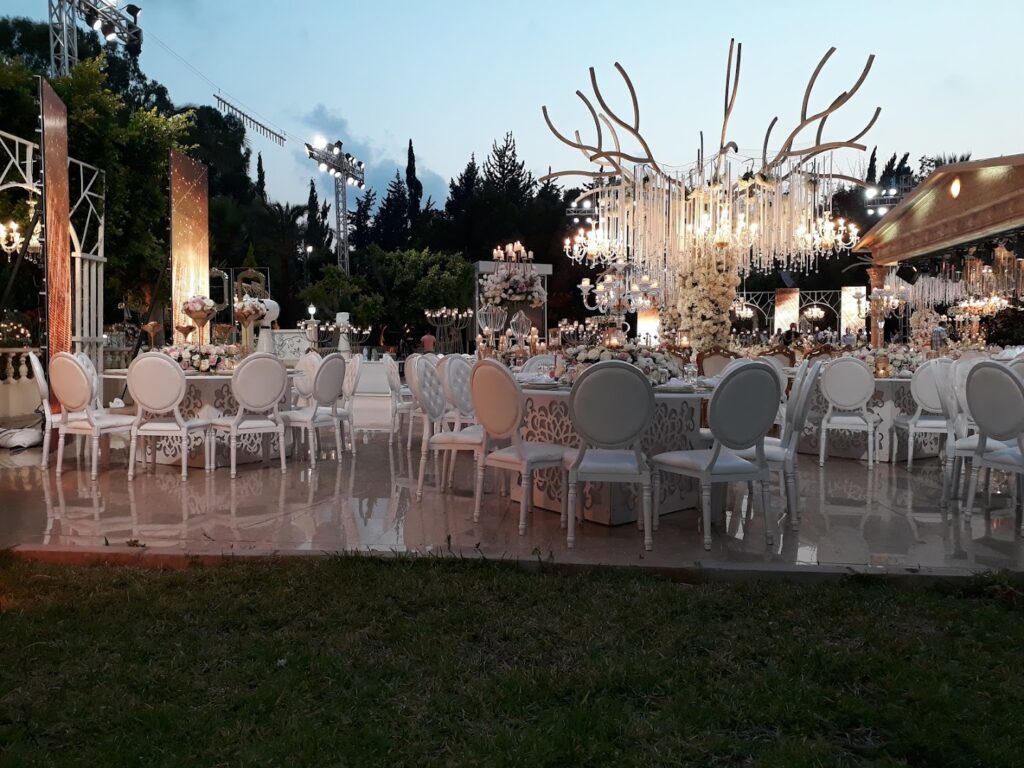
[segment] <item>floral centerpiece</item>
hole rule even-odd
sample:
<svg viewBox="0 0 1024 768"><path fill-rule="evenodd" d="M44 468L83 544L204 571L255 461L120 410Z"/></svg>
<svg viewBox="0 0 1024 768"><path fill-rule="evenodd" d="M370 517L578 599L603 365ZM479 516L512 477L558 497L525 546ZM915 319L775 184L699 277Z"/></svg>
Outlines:
<svg viewBox="0 0 1024 768"><path fill-rule="evenodd" d="M194 370L200 372L221 372L229 369L233 364L240 351L237 345L197 345L187 344L179 346L164 347L162 351L178 363L184 371Z"/></svg>
<svg viewBox="0 0 1024 768"><path fill-rule="evenodd" d="M543 306L547 300L547 292L544 287L542 278L535 270L529 270L525 272L513 272L504 274L497 272L489 274L480 279L481 300L487 304L499 305L505 302L514 303L527 303L534 308Z"/></svg>
<svg viewBox="0 0 1024 768"><path fill-rule="evenodd" d="M677 358L664 350L645 347L628 341L621 345L611 346L602 345L570 347L564 350L568 362L586 366L600 361L617 360L628 362L638 367L654 385L666 384L671 378L680 378L683 374L682 368Z"/></svg>
<svg viewBox="0 0 1024 768"><path fill-rule="evenodd" d="M206 296L197 295L190 298L183 303L182 308L183 313L195 322L198 330L198 335L200 346L202 341L202 333L203 329L216 312L216 305L214 301Z"/></svg>
<svg viewBox="0 0 1024 768"><path fill-rule="evenodd" d="M700 350L713 346L728 347L730 342L731 328L729 313L735 299L739 278L738 267L725 257L712 258L700 259L689 269L678 275L678 301L676 307L667 311L677 332L687 337L693 349Z"/></svg>
<svg viewBox="0 0 1024 768"><path fill-rule="evenodd" d="M233 305L235 318L242 324L242 343L243 353L249 354L253 350L252 329L253 325L263 319L267 313L267 307L261 300L245 295Z"/></svg>

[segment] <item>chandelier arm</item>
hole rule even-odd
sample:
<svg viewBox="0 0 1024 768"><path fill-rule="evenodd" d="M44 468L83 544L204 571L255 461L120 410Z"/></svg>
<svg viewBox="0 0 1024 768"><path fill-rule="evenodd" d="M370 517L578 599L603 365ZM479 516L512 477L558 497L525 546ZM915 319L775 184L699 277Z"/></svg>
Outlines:
<svg viewBox="0 0 1024 768"><path fill-rule="evenodd" d="M735 148L734 151L738 151L737 145L733 142L726 142L728 124L735 105L738 89L742 49L742 43L736 44L734 37L730 41L725 85L724 112L720 142L720 148L716 168L716 175L720 175L722 163L726 154L727 149L731 146ZM734 46L736 53L736 71L732 74L732 69ZM730 74L733 79L731 93L730 90Z"/></svg>
<svg viewBox="0 0 1024 768"><path fill-rule="evenodd" d="M804 104L801 111L801 120L787 137L775 158L765 166L764 171L769 171L787 157L799 154L791 152L794 141L801 132L811 124L829 116L847 103L860 88L865 80L873 64L874 54L869 55L865 65L855 83L849 90L842 93L826 108L808 117L806 115L806 106L815 81L824 64L835 50L834 46L825 55L812 76L805 91ZM868 129L872 124L877 116L869 122ZM856 138L861 136L868 130L864 130ZM817 148L811 147L808 152Z"/></svg>
<svg viewBox="0 0 1024 768"><path fill-rule="evenodd" d="M604 172L577 170L563 170L565 171L552 172L539 177L538 180L542 182L551 179L567 176L580 176L594 178L610 178L618 175L612 172Z"/></svg>
<svg viewBox="0 0 1024 768"><path fill-rule="evenodd" d="M767 167L767 150L770 137L773 129L777 123L779 118L776 115L772 120L766 132L763 144L762 157L762 167Z"/></svg>
<svg viewBox="0 0 1024 768"><path fill-rule="evenodd" d="M590 113L594 123L597 137L597 145L599 148L603 148L603 135L600 122L597 113L589 99L580 90L576 90L576 94L583 102Z"/></svg>
<svg viewBox="0 0 1024 768"><path fill-rule="evenodd" d="M616 61L615 66L625 82L630 94L633 106L634 118L634 126L624 122L606 102L599 88L594 67L589 67L589 72L592 86L599 104L610 119L631 134L641 146L646 155L644 162L649 162L654 170L665 178L669 178L654 158L653 154L648 144L639 131L639 116L638 103L635 90L629 78L621 64Z"/></svg>

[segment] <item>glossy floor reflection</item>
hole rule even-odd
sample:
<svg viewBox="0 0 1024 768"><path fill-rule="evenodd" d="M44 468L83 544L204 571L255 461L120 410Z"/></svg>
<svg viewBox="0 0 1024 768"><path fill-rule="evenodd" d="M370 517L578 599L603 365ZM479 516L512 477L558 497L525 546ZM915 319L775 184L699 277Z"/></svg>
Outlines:
<svg viewBox="0 0 1024 768"><path fill-rule="evenodd" d="M937 459L920 461L909 474L903 465L881 465L870 473L862 462L835 459L819 470L813 456L802 457L801 482L803 522L795 532L784 517L773 548L765 548L763 522L759 509L751 516L745 487L733 486L724 517L713 527L714 549L703 551L696 510L665 515L655 536L654 552L643 552L640 534L632 524L611 528L589 522L580 528L577 550L567 551L557 513L535 510L526 537L517 534L518 504L489 491L480 523L472 523L471 466L465 456L459 461L455 493L440 494L428 484L422 504L414 502L418 452L388 446L386 436L377 434L360 443L357 457L346 454L340 466L327 456L313 472L305 461L290 461L288 474L256 464L244 467L234 482L224 468L210 475L196 469L184 484L172 465L126 480L124 451L113 448L110 465L95 484L71 452L63 477L38 469L39 452L0 453L0 548L17 545L71 548L142 546L152 551L200 554L290 552L368 551L481 553L487 557L537 558L559 562L661 566L728 565L747 566L852 566L895 569L1024 569L1024 538L1015 534L1014 504L1006 477L993 475L989 513L984 513L985 497L979 493L979 510L968 520L955 509L945 515L940 508L941 474ZM775 489L776 512L783 507Z"/></svg>

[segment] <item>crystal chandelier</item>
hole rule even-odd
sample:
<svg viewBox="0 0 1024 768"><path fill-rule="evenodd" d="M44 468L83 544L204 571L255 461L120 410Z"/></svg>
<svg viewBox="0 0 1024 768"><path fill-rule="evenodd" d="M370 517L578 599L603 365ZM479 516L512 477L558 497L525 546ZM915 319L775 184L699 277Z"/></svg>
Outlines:
<svg viewBox="0 0 1024 768"><path fill-rule="evenodd" d="M566 238L564 245L564 253L575 263L596 267L604 267L618 259L619 249L611 240L607 238L599 226L595 225L589 233L581 227L574 239Z"/></svg>
<svg viewBox="0 0 1024 768"><path fill-rule="evenodd" d="M12 255L19 251L24 242L24 236L20 233L18 223L12 220L6 225L0 224L0 247L8 255L8 261L10 261Z"/></svg>
<svg viewBox="0 0 1024 768"><path fill-rule="evenodd" d="M658 304L659 283L645 274L637 278L635 265L623 258L610 263L594 284L590 278L583 278L578 287L583 297L584 307L590 311L596 311L606 315L621 316L653 308Z"/></svg>
<svg viewBox="0 0 1024 768"><path fill-rule="evenodd" d="M733 302L730 311L732 315L738 319L744 319L744 320L752 318L754 314L754 309L745 301L742 298L738 297Z"/></svg>
<svg viewBox="0 0 1024 768"><path fill-rule="evenodd" d="M965 299L949 309L948 314L955 319L960 320L972 318L990 317L1005 309L1009 306L1009 302L1006 298L994 294L986 297L978 297Z"/></svg>
<svg viewBox="0 0 1024 768"><path fill-rule="evenodd" d="M824 309L820 306L815 304L807 307L803 312L804 317L812 322L817 322L823 319L825 315Z"/></svg>
<svg viewBox="0 0 1024 768"><path fill-rule="evenodd" d="M846 222L843 218L833 220L831 211L826 211L808 228L799 228L796 235L805 237L808 242L810 249L816 256L828 256L838 253L849 252L859 241L859 229L855 224Z"/></svg>

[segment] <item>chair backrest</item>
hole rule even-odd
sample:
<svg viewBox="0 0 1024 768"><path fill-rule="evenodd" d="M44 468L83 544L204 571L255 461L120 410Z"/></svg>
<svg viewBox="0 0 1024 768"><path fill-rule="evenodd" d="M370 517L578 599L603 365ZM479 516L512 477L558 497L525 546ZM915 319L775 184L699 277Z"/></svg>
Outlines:
<svg viewBox="0 0 1024 768"><path fill-rule="evenodd" d="M714 376L721 373L730 360L738 358L739 354L715 345L705 350L698 352L696 360L699 374L703 376Z"/></svg>
<svg viewBox="0 0 1024 768"><path fill-rule="evenodd" d="M424 356L417 361L417 381L420 407L432 421L440 421L446 413L448 403L440 373L434 364Z"/></svg>
<svg viewBox="0 0 1024 768"><path fill-rule="evenodd" d="M769 349L764 356L775 358L783 367L791 367L796 365L796 354L794 350L784 346L776 346Z"/></svg>
<svg viewBox="0 0 1024 768"><path fill-rule="evenodd" d="M933 361L934 365L933 371L942 414L951 426L955 424L960 412L959 402L955 392L954 360L947 358L940 358Z"/></svg>
<svg viewBox="0 0 1024 768"><path fill-rule="evenodd" d="M1004 441L1018 438L1024 431L1024 383L1004 364L988 360L982 360L972 367L967 377L966 393L971 413L980 433L995 440Z"/></svg>
<svg viewBox="0 0 1024 768"><path fill-rule="evenodd" d="M865 407L874 393L874 382L873 373L866 363L852 357L839 357L828 362L821 375L821 393L833 408L842 411L860 410Z"/></svg>
<svg viewBox="0 0 1024 768"><path fill-rule="evenodd" d="M318 406L327 406L336 407L337 402L342 395L347 372L347 363L340 353L332 353L323 358L317 370L313 381L312 396Z"/></svg>
<svg viewBox="0 0 1024 768"><path fill-rule="evenodd" d="M30 350L27 354L29 362L41 401L45 410L49 413L49 388L41 362L37 355Z"/></svg>
<svg viewBox="0 0 1024 768"><path fill-rule="evenodd" d="M1009 367L1020 377L1024 378L1024 355L1016 357L1009 362Z"/></svg>
<svg viewBox="0 0 1024 768"><path fill-rule="evenodd" d="M817 347L809 351L806 356L806 359L811 360L820 357L834 358L837 353L831 345L825 344Z"/></svg>
<svg viewBox="0 0 1024 768"><path fill-rule="evenodd" d="M783 437L784 445L794 434L799 435L805 428L810 412L814 395L821 371L825 364L824 360L817 360L811 364L802 379L799 390L791 393L790 405L787 409L785 430Z"/></svg>
<svg viewBox="0 0 1024 768"><path fill-rule="evenodd" d="M774 423L780 398L780 388L777 375L773 367L762 361L756 360L735 368L725 375L716 388L709 407L709 423L716 442L729 449L738 450L749 448L762 440Z"/></svg>
<svg viewBox="0 0 1024 768"><path fill-rule="evenodd" d="M464 356L451 356L448 371L449 389L452 395L452 402L463 416L472 417L474 414L471 387L472 365Z"/></svg>
<svg viewBox="0 0 1024 768"><path fill-rule="evenodd" d="M279 358L267 353L255 353L244 358L234 370L231 382L233 394L241 409L259 413L275 409L286 391L287 383L287 373L285 367Z"/></svg>
<svg viewBox="0 0 1024 768"><path fill-rule="evenodd" d="M952 380L953 391L957 399L960 411L968 420L974 420L971 411L966 395L966 381L973 367L983 361L984 358L962 356L953 363Z"/></svg>
<svg viewBox="0 0 1024 768"><path fill-rule="evenodd" d="M343 393L346 401L351 400L357 388L360 376L362 357L358 355L353 355L346 363L346 367L343 386Z"/></svg>
<svg viewBox="0 0 1024 768"><path fill-rule="evenodd" d="M50 386L65 413L85 411L91 409L94 396L92 378L77 358L69 353L62 352L55 355L50 362Z"/></svg>
<svg viewBox="0 0 1024 768"><path fill-rule="evenodd" d="M507 368L496 360L483 358L474 365L471 377L471 390L473 406L478 421L489 436L496 439L517 438L524 412L524 397L520 386Z"/></svg>
<svg viewBox="0 0 1024 768"><path fill-rule="evenodd" d="M186 390L186 376L179 364L162 352L152 351L136 357L129 366L127 376L127 386L133 400L141 410L153 414L165 414L176 410L184 398Z"/></svg>
<svg viewBox="0 0 1024 768"><path fill-rule="evenodd" d="M102 395L102 391L100 378L92 358L84 352L77 352L73 354L81 364L83 368L91 378L93 386L93 396L97 401L96 406L102 405L99 401Z"/></svg>
<svg viewBox="0 0 1024 768"><path fill-rule="evenodd" d="M418 405L419 399L417 381L416 383L418 360L423 356L419 353L414 353L407 356L404 363L404 371L406 380L414 399Z"/></svg>
<svg viewBox="0 0 1024 768"><path fill-rule="evenodd" d="M448 370L451 362L451 356L446 356L438 361L436 368L447 403L454 408L454 396L451 389Z"/></svg>
<svg viewBox="0 0 1024 768"><path fill-rule="evenodd" d="M542 366L548 366L550 367L554 365L555 359L553 354L538 354L528 359L521 368L521 372L526 373L537 373Z"/></svg>
<svg viewBox="0 0 1024 768"><path fill-rule="evenodd" d="M786 388L787 378L783 369L784 367L782 363L773 356L761 356L755 359L765 362L772 366L776 371L779 381L781 391L784 393Z"/></svg>
<svg viewBox="0 0 1024 768"><path fill-rule="evenodd" d="M587 368L574 382L569 398L569 415L574 428L585 445L605 449L617 449L637 446L641 437L653 417L655 406L653 390L649 380L639 368L629 363L612 360L597 363Z"/></svg>
<svg viewBox="0 0 1024 768"><path fill-rule="evenodd" d="M942 413L942 405L938 389L936 360L927 360L916 369L911 380L911 393L916 403L924 412L933 413Z"/></svg>
<svg viewBox="0 0 1024 768"><path fill-rule="evenodd" d="M432 365L436 366L441 358L438 354L430 352L422 355L422 357L427 359Z"/></svg>
<svg viewBox="0 0 1024 768"><path fill-rule="evenodd" d="M383 361L390 391L393 396L399 396L401 393L401 381L399 368L397 362L388 354L383 355Z"/></svg>
<svg viewBox="0 0 1024 768"><path fill-rule="evenodd" d="M311 398L313 390L313 383L317 372L323 360L317 351L309 350L299 358L295 365L297 373L292 382L298 395L304 398Z"/></svg>

